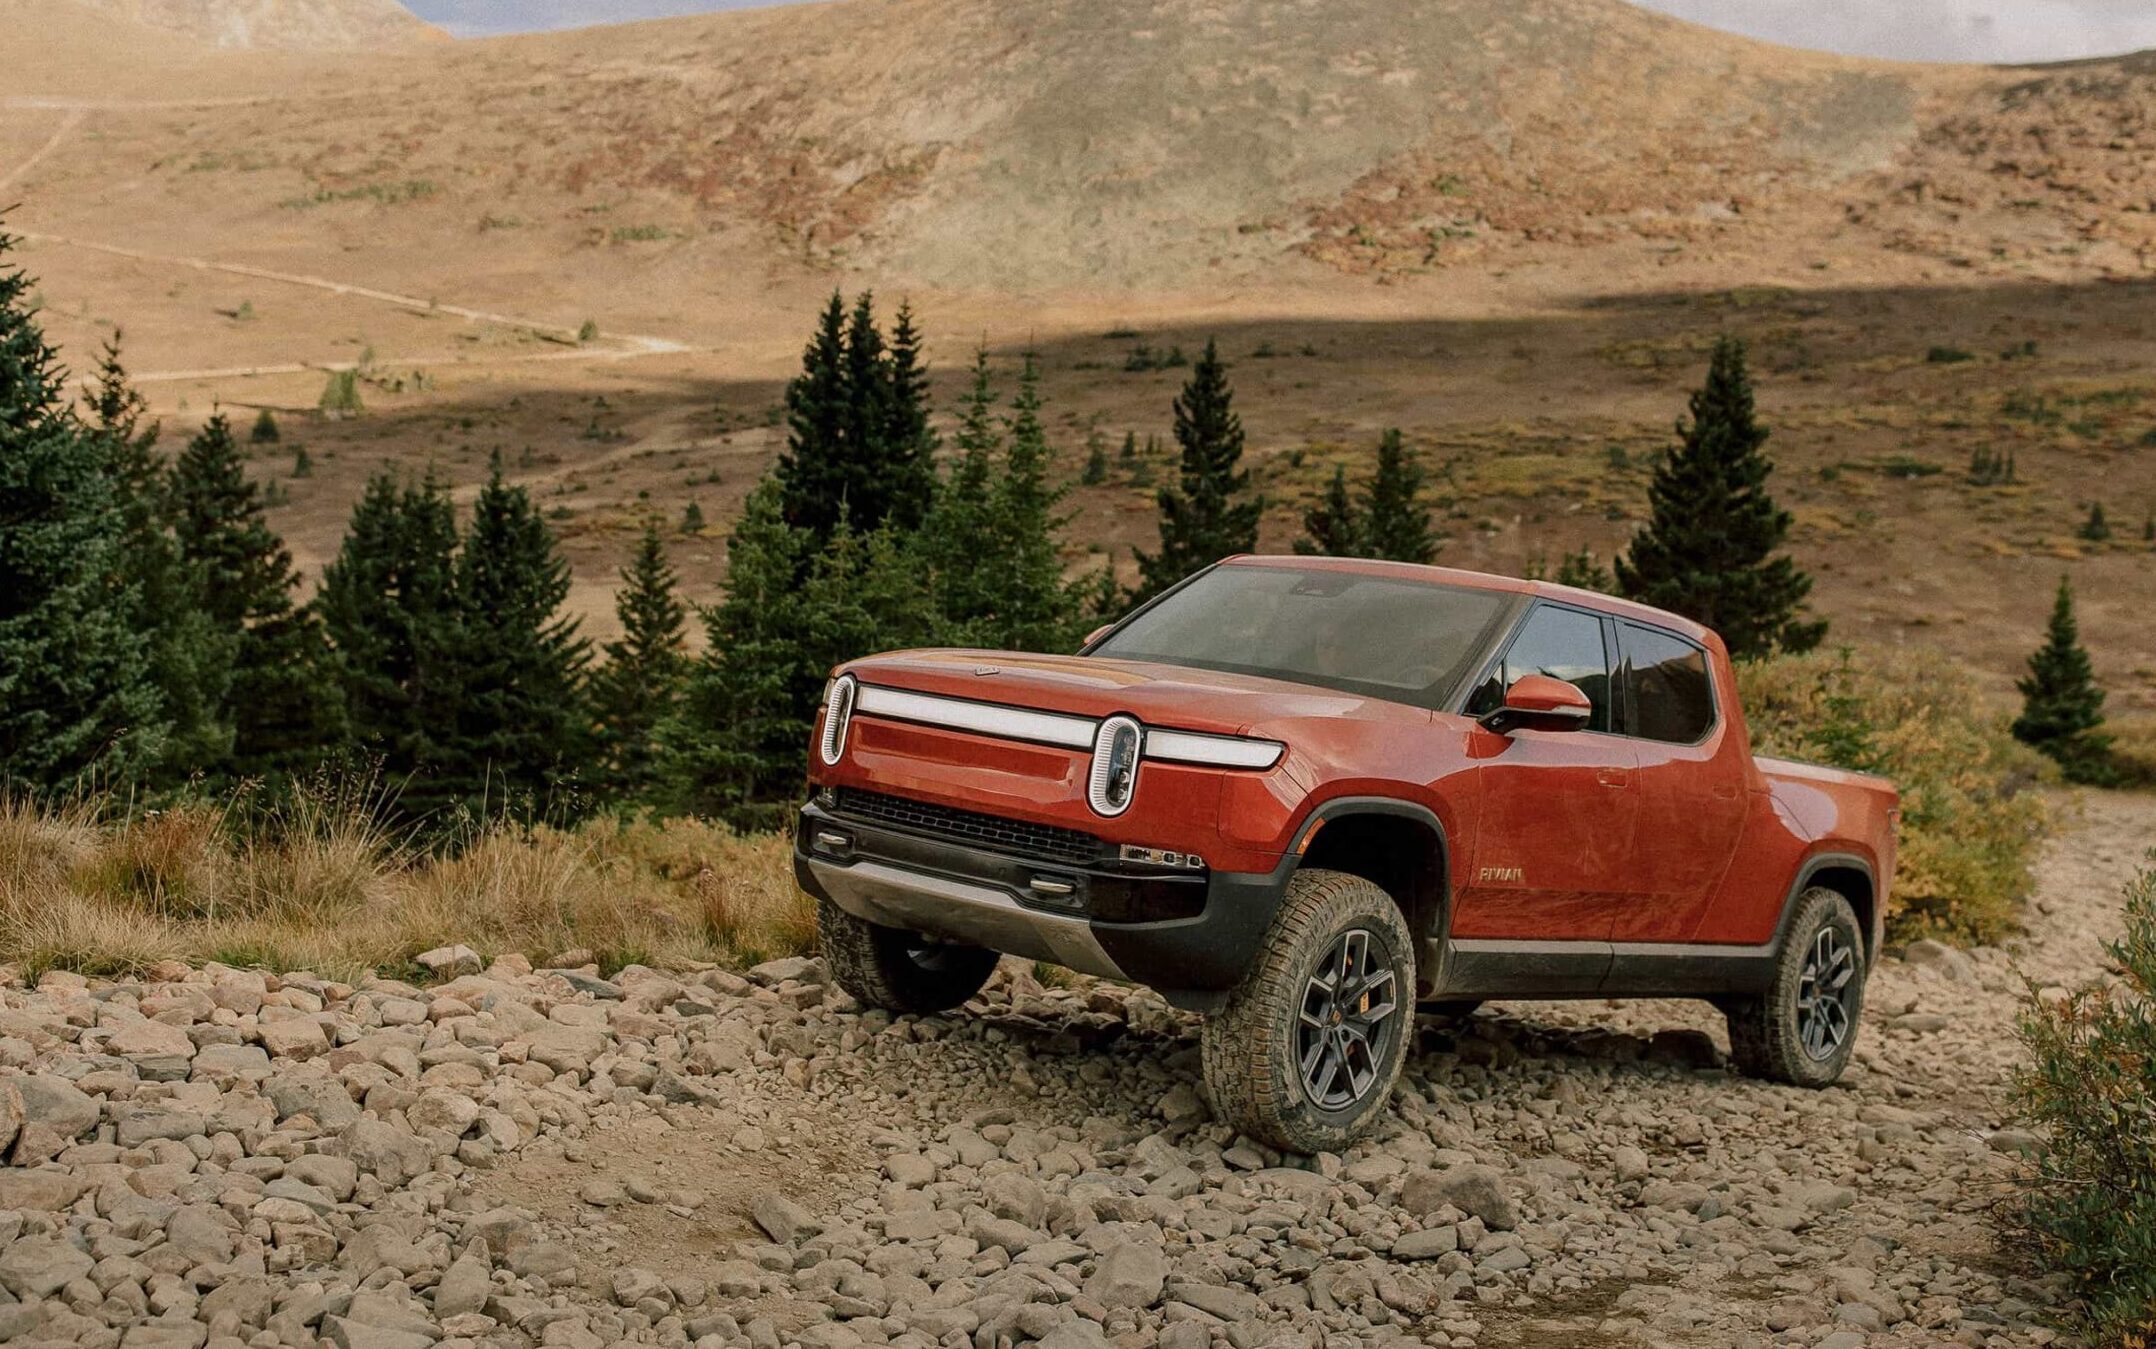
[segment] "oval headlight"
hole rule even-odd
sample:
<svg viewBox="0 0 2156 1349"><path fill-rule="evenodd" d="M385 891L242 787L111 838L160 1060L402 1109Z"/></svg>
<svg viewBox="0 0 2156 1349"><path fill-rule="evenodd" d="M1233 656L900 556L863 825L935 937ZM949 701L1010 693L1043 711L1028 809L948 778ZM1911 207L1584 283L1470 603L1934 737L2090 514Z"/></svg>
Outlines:
<svg viewBox="0 0 2156 1349"><path fill-rule="evenodd" d="M826 765L837 765L842 755L857 695L857 681L852 674L845 674L832 681L826 695L826 703L819 744L820 757Z"/></svg>
<svg viewBox="0 0 2156 1349"><path fill-rule="evenodd" d="M1088 782L1088 801L1094 811L1103 816L1119 816L1129 805L1134 794L1135 780L1141 757L1144 733L1138 722L1126 715L1106 719L1097 730Z"/></svg>

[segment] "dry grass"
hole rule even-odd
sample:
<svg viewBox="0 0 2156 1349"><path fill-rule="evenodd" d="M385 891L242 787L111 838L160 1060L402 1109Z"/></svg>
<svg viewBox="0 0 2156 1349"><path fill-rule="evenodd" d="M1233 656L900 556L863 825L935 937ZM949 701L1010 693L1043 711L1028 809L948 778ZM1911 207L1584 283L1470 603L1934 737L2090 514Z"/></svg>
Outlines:
<svg viewBox="0 0 2156 1349"><path fill-rule="evenodd" d="M2017 927L2021 903L2032 885L2030 867L2049 822L2038 782L2056 778L2046 761L2012 738L2005 718L1988 710L1967 672L1943 656L1907 649L1890 653L1813 654L1740 666L1741 694L1757 751L1882 774L1901 788L1903 816L1897 873L1886 923L1898 939L1935 935L1962 942L1995 941Z"/></svg>
<svg viewBox="0 0 2156 1349"><path fill-rule="evenodd" d="M626 964L744 964L815 948L814 908L792 883L788 840L778 835L741 835L699 821L595 822L574 830L497 826L446 856L423 853L380 824L372 796L324 787L263 816L210 801L134 813L91 800L43 808L20 800L0 800L0 957L33 974L54 967L110 975L138 972L167 957L355 976L371 971L410 975L414 955L459 941L489 956L512 951L540 960L579 950L609 969Z"/></svg>

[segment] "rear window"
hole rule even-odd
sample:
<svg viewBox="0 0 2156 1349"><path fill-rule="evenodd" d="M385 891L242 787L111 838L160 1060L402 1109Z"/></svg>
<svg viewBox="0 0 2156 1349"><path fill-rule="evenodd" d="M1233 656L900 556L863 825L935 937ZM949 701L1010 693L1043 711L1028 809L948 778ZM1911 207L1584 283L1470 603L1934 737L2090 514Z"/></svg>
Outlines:
<svg viewBox="0 0 2156 1349"><path fill-rule="evenodd" d="M1322 569L1241 565L1216 568L1126 622L1088 654L1275 678L1431 708L1442 707L1486 646L1513 602L1506 593Z"/></svg>
<svg viewBox="0 0 2156 1349"><path fill-rule="evenodd" d="M1672 635L1627 623L1622 625L1627 700L1634 734L1647 740L1690 745L1705 736L1714 724L1714 705L1706 654L1699 648Z"/></svg>

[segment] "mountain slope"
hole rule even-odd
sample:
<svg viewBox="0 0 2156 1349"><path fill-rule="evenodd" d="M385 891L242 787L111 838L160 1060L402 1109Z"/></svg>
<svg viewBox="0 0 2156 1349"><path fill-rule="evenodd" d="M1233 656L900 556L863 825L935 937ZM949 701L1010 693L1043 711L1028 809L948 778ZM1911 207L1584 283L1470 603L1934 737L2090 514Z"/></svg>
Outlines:
<svg viewBox="0 0 2156 1349"><path fill-rule="evenodd" d="M77 0L81 4L156 29L178 33L209 46L223 48L303 50L368 49L396 46L445 37L393 0Z"/></svg>

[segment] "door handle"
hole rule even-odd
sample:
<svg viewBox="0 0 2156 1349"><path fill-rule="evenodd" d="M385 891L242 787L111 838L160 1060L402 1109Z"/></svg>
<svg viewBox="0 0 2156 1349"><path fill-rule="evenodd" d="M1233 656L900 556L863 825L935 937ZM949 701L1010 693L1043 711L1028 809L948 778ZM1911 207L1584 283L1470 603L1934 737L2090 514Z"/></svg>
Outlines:
<svg viewBox="0 0 2156 1349"><path fill-rule="evenodd" d="M1630 781L1630 772L1620 768L1602 768L1597 770L1596 779L1599 784L1606 787L1619 789L1627 787Z"/></svg>

